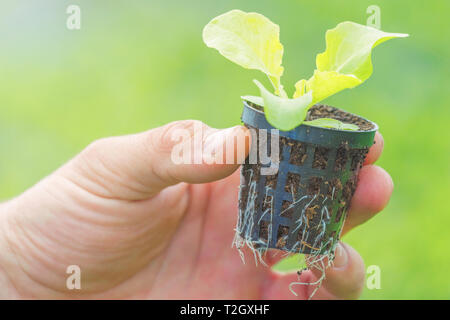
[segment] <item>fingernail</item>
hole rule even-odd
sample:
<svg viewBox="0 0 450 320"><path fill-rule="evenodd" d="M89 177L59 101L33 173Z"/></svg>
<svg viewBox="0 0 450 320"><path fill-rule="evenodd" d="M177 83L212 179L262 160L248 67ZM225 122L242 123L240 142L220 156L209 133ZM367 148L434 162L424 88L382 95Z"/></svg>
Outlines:
<svg viewBox="0 0 450 320"><path fill-rule="evenodd" d="M342 268L346 266L348 262L348 256L347 251L344 246L340 241L336 247L335 254L335 258L333 262L333 267L336 268Z"/></svg>
<svg viewBox="0 0 450 320"><path fill-rule="evenodd" d="M203 160L209 164L213 163L220 164L224 163L224 159L226 155L224 154L226 142L227 137L234 131L234 127L225 129L217 130L211 134L210 132L204 141L203 152Z"/></svg>
<svg viewBox="0 0 450 320"><path fill-rule="evenodd" d="M214 129L214 132L208 134L204 141L204 146L207 147L215 147L215 146L223 144L228 134L234 130L234 127L230 128L224 129Z"/></svg>

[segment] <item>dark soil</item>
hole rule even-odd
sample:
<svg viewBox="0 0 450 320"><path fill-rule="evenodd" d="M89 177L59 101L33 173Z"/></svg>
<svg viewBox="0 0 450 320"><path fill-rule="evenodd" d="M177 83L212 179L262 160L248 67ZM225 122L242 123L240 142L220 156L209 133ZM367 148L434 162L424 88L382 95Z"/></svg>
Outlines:
<svg viewBox="0 0 450 320"><path fill-rule="evenodd" d="M271 215L272 214L273 200L273 196L267 195L266 196L262 205L262 211L265 212L266 210L270 210L268 211Z"/></svg>
<svg viewBox="0 0 450 320"><path fill-rule="evenodd" d="M301 178L299 174L288 172L287 177L286 183L284 188L285 192L290 193L296 195L300 186L300 180Z"/></svg>
<svg viewBox="0 0 450 320"><path fill-rule="evenodd" d="M309 179L307 187L307 193L311 195L318 194L320 191L320 187L323 179L320 177L313 177Z"/></svg>
<svg viewBox="0 0 450 320"><path fill-rule="evenodd" d="M264 212L268 209L269 209L269 213L272 213L273 205L273 197L268 190L272 190L272 192L274 192L276 188L278 176L278 173L274 175L269 175L265 176L265 187L266 185L265 192L265 198L263 202L262 207L263 212Z"/></svg>
<svg viewBox="0 0 450 320"><path fill-rule="evenodd" d="M313 106L309 109L305 120L309 121L321 118L329 118L338 120L342 122L350 124L354 124L358 126L360 130L364 131L368 131L373 129L373 124L366 120L356 115L352 114L340 109L326 105L318 104ZM262 107L247 101L247 104L257 110L264 111Z"/></svg>
<svg viewBox="0 0 450 320"><path fill-rule="evenodd" d="M358 116L330 106L324 105L313 105L309 110L306 117L306 120L309 121L321 118L330 118L338 120L345 123L358 125L357 126L363 131L373 130L373 125L368 121Z"/></svg>
<svg viewBox="0 0 450 320"><path fill-rule="evenodd" d="M277 184L278 174L278 173L274 175L267 175L266 178L266 184L265 182L266 187L269 187L275 190Z"/></svg>
<svg viewBox="0 0 450 320"><path fill-rule="evenodd" d="M321 147L316 147L314 155L314 158L312 166L315 169L326 169L328 160L328 153L330 149Z"/></svg>
<svg viewBox="0 0 450 320"><path fill-rule="evenodd" d="M343 187L341 181L338 179L333 179L330 181L326 181L325 184L327 187L327 197L330 198L334 198L339 194Z"/></svg>
<svg viewBox="0 0 450 320"><path fill-rule="evenodd" d="M284 200L283 199L282 206L282 210L280 214L280 216L289 218L290 220L293 216L293 214L294 208L286 209L290 207L292 203L290 201Z"/></svg>
<svg viewBox="0 0 450 320"><path fill-rule="evenodd" d="M345 169L345 167L348 157L349 148L348 143L342 145L338 148L335 162L335 166L334 170L337 171L341 171Z"/></svg>
<svg viewBox="0 0 450 320"><path fill-rule="evenodd" d="M351 166L351 170L354 171L361 168L363 165L365 159L368 152L368 148L364 148L366 149L356 149L352 150L351 154L352 159Z"/></svg>
<svg viewBox="0 0 450 320"><path fill-rule="evenodd" d="M289 232L289 227L283 226L279 226L277 233L277 240L276 247L280 249L284 247L286 247L285 246L287 242L287 236Z"/></svg>
<svg viewBox="0 0 450 320"><path fill-rule="evenodd" d="M260 229L259 232L260 239L264 240L266 243L268 239L268 232L269 222L267 221L262 221L260 225Z"/></svg>
<svg viewBox="0 0 450 320"><path fill-rule="evenodd" d="M291 147L290 163L299 166L303 165L307 157L306 149L306 145L302 143L289 140L286 139L286 144L290 145Z"/></svg>

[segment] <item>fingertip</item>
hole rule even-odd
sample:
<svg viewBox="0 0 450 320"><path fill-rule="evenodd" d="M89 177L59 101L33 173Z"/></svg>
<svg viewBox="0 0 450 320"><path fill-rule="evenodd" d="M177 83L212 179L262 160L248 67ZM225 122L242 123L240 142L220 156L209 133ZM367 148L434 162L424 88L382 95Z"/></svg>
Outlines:
<svg viewBox="0 0 450 320"><path fill-rule="evenodd" d="M367 165L362 168L359 174L359 179L357 187L351 203L350 212L354 212L361 214L372 215L379 212L385 208L389 201L394 187L393 181L390 175L381 167L374 165Z"/></svg>
<svg viewBox="0 0 450 320"><path fill-rule="evenodd" d="M365 165L374 163L378 160L382 153L384 146L384 140L382 134L377 131L374 138L374 143L369 150L364 163Z"/></svg>
<svg viewBox="0 0 450 320"><path fill-rule="evenodd" d="M284 259L288 257L283 251L276 249L268 249L265 254L264 259L266 264L270 267L272 267Z"/></svg>
<svg viewBox="0 0 450 320"><path fill-rule="evenodd" d="M161 159L154 165L160 168L157 170L157 176L164 180L166 185L180 182L197 183L203 183L220 180L232 174L246 158L249 151L250 139L250 134L247 128L240 126L222 129L218 129L212 128L196 120L185 120L172 123L161 128L162 134L156 135L156 140L155 144L164 145L161 147L152 149L160 151L164 147L164 153L165 159ZM166 140L172 139L170 143Z"/></svg>
<svg viewBox="0 0 450 320"><path fill-rule="evenodd" d="M263 297L269 299L317 299L321 300L326 299L355 299L359 297L363 289L365 277L365 268L364 263L360 255L350 246L340 242L337 247L334 262L323 272L322 267L327 265L328 261L326 258L320 262L315 263L309 259L309 269L300 274L294 273L281 274L273 272L267 279L269 285L265 287L265 292ZM320 280L324 274L325 272L325 276L320 284ZM320 287L316 290L318 284Z"/></svg>
<svg viewBox="0 0 450 320"><path fill-rule="evenodd" d="M300 277L297 272L291 272L285 273L276 271L272 271L267 273L263 288L262 295L262 299L275 300L303 300L307 298L308 285L300 284L295 284L300 282L303 283L310 283L313 276L309 270L303 272Z"/></svg>
<svg viewBox="0 0 450 320"><path fill-rule="evenodd" d="M324 298L328 299L332 298L337 299L355 299L359 297L363 288L365 277L365 269L363 260L357 251L347 244L339 242L335 251L335 258L330 266L325 271L325 277L322 283L322 287L318 290L317 294L311 298L316 299L320 299ZM315 268L310 268L314 279L320 279L324 272Z"/></svg>

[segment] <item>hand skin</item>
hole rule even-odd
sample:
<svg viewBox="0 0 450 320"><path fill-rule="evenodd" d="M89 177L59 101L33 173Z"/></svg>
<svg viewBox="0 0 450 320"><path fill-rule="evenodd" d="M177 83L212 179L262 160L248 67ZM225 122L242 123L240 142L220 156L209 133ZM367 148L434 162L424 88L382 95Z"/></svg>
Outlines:
<svg viewBox="0 0 450 320"><path fill-rule="evenodd" d="M188 129L192 136L199 125L203 126L204 139L213 140L222 135L248 138L249 134L242 126L226 130L211 129L195 120L175 122L140 134L102 139L91 144L76 157L18 197L0 205L0 298L15 299L70 299L74 298L99 299L302 299L308 298L314 286L296 286L297 298L289 290L289 284L297 279L297 273L279 273L260 265L256 268L251 252L244 250L248 263L243 264L236 249L231 247L237 216L239 165L215 164L177 165L171 161L170 154L173 146L172 133L179 128ZM359 182L344 228L344 233L369 219L384 208L390 197L393 187L392 179L384 170L372 164L380 156L383 146L382 135L376 134L376 143L370 150L365 166L361 170ZM364 284L365 273L363 261L356 251L347 245L340 244L334 267L327 269L326 279L313 299L351 299L359 297ZM66 270L69 265L78 265L81 269L81 290L68 290L66 286L67 275ZM314 282L320 274L317 270L302 272L301 281ZM271 251L265 257L270 267L282 256Z"/></svg>

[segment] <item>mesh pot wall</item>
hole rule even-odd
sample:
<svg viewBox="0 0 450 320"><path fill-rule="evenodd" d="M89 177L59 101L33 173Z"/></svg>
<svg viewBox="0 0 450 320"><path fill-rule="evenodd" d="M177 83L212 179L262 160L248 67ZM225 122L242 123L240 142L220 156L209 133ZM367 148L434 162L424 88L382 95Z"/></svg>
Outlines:
<svg viewBox="0 0 450 320"><path fill-rule="evenodd" d="M279 168L276 174L268 175L261 174L261 169L274 164L261 165L259 160L251 164L248 157L241 169L241 178L239 196L239 214L237 233L246 243L250 242L255 249L264 249L273 248L295 253L328 254L333 250L338 240L350 201L356 188L357 178L369 148L373 144L377 125L360 117L332 107L321 105L313 106L308 113L307 120L323 117L333 118L349 123L355 123L360 127L360 131L345 131L302 125L290 131L280 131L272 137L268 134L267 139L261 139L260 132L262 128L270 133L273 128L267 121L261 107L244 102L242 120L247 127L253 130L251 152L264 147L270 155L272 138L279 139L279 158L274 160Z"/></svg>

